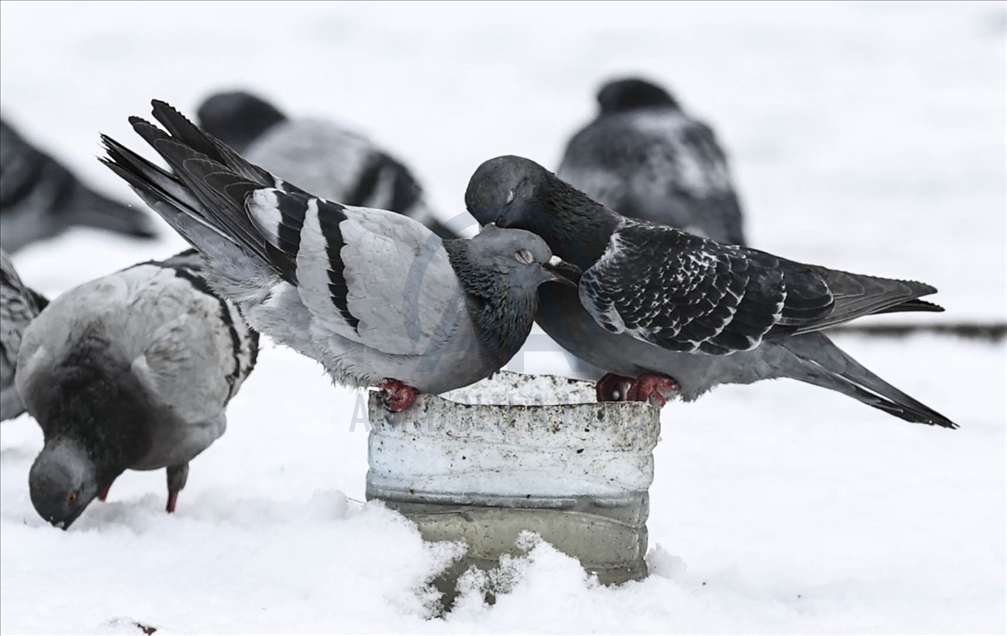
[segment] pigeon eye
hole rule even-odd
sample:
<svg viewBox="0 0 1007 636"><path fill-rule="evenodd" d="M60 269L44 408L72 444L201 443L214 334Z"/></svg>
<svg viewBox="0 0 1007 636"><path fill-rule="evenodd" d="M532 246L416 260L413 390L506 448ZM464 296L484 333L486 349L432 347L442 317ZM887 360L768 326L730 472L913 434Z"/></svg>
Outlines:
<svg viewBox="0 0 1007 636"><path fill-rule="evenodd" d="M534 262L534 258L532 254L528 249L522 249L515 253L515 259L524 264L531 264Z"/></svg>
<svg viewBox="0 0 1007 636"><path fill-rule="evenodd" d="M68 502L71 503L75 502L78 497L78 491L73 491L69 494L68 498Z"/></svg>

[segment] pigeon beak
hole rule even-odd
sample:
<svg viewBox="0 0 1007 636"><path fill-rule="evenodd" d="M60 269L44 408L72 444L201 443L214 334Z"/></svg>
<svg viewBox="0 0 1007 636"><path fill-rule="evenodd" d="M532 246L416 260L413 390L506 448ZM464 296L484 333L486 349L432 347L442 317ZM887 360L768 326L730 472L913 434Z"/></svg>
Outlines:
<svg viewBox="0 0 1007 636"><path fill-rule="evenodd" d="M577 287L579 283L582 272L578 267L561 259L555 255L551 257L548 263L543 264L542 266L550 280Z"/></svg>
<svg viewBox="0 0 1007 636"><path fill-rule="evenodd" d="M56 528L57 528L65 530L66 529L66 525L65 521L60 521L53 524Z"/></svg>

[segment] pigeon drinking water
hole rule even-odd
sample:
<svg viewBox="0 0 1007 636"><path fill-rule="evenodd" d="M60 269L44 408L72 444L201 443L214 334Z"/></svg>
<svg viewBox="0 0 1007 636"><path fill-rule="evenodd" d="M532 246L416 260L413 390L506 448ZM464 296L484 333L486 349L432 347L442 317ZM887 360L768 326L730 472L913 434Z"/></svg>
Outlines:
<svg viewBox="0 0 1007 636"><path fill-rule="evenodd" d="M165 103L154 101L154 116L168 132L138 118L130 118L134 129L166 160L172 172L164 171L108 137L103 137L109 155L105 162L206 259L206 277L215 289L238 305L251 326L320 363L337 383L353 387L380 386L386 393L386 406L395 412L410 407L418 392L437 394L471 384L499 370L523 344L533 324L538 286L546 281L564 281L580 272L554 258L544 240L527 231L490 228L473 238L443 241L420 223L395 212L349 206L317 198L247 162L226 145L204 133Z"/></svg>
<svg viewBox="0 0 1007 636"><path fill-rule="evenodd" d="M235 305L213 294L202 277L200 256L190 250L161 262L142 263L77 287L55 298L25 330L18 358L16 384L27 410L41 424L46 444L29 471L30 499L41 517L60 528L68 528L96 496L103 499L114 479L126 470L167 469L168 492L167 511L172 512L187 479L189 462L226 431L225 409L255 365L259 336L246 325Z"/></svg>
<svg viewBox="0 0 1007 636"><path fill-rule="evenodd" d="M954 428L958 425L885 382L840 350L820 330L870 314L904 311L942 311L937 305L918 299L937 291L927 284L859 275L791 261L749 248L725 245L666 226L628 218L613 212L527 158L508 156L485 161L472 176L465 198L469 210L480 222L530 230L542 236L557 255L584 270L577 291L551 286L542 287L537 321L550 336L576 356L609 372L598 383L598 399L654 400L661 404L672 394L691 401L719 384L747 384L771 378L792 378L842 393L905 420Z"/></svg>
<svg viewBox="0 0 1007 636"><path fill-rule="evenodd" d="M31 243L54 237L75 226L83 226L106 230L136 238L152 238L155 234L150 219L140 210L114 201L91 190L66 168L51 157L31 145L5 121L0 120L0 248L12 253Z"/></svg>
<svg viewBox="0 0 1007 636"><path fill-rule="evenodd" d="M421 185L404 165L377 147L368 139L328 121L315 119L289 119L274 106L261 98L246 92L236 91L215 94L205 100L198 110L198 123L206 131L239 153L250 162L316 196L347 205L384 209L401 213L423 223L443 239L456 238L455 234L439 222L425 202Z"/></svg>

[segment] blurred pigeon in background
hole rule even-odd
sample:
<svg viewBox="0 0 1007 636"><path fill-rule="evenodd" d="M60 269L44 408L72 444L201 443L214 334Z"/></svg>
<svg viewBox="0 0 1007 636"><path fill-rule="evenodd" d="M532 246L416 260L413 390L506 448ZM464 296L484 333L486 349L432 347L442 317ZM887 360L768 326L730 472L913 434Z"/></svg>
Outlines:
<svg viewBox="0 0 1007 636"><path fill-rule="evenodd" d="M127 469L148 470L167 468L168 512L174 511L179 491L186 485L189 462L226 431L225 408L254 367L258 351L258 334L248 327L235 306L213 294L202 277L200 256L191 249L164 261L139 264L75 288L55 298L24 332L15 381L27 410L41 425L46 443L29 472L30 498L39 515L59 528L67 528L97 495L103 500L114 479Z"/></svg>
<svg viewBox="0 0 1007 636"><path fill-rule="evenodd" d="M134 116L132 126L167 162L173 173L162 170L105 135L108 166L129 183L152 208L205 256L210 284L238 305L253 327L321 364L336 382L353 387L377 386L385 391L386 408L399 412L412 404L418 392L437 394L469 385L498 371L521 348L532 326L538 286L545 281L561 281L570 269L556 262L544 241L530 232L489 228L474 238L443 241L418 222L394 212L342 205L314 197L245 161L223 143L208 136L165 103L154 101L154 116L168 132Z"/></svg>
<svg viewBox="0 0 1007 636"><path fill-rule="evenodd" d="M142 209L129 207L98 194L83 184L67 169L51 157L32 146L4 120L0 119L0 248L12 253L31 243L54 237L74 226L83 226L106 230L137 238L150 238L155 236L153 225Z"/></svg>
<svg viewBox="0 0 1007 636"><path fill-rule="evenodd" d="M14 382L17 357L24 331L28 325L48 303L47 299L23 284L7 254L0 248L0 420L10 419L22 414L24 408Z"/></svg>
<svg viewBox="0 0 1007 636"><path fill-rule="evenodd" d="M409 170L401 163L375 146L370 140L327 121L312 119L289 119L275 107L257 96L238 91L215 94L204 101L198 110L198 123L206 131L235 150L250 162L316 196L346 205L376 208L401 213L422 223L443 239L457 238L456 234L444 226L426 205L421 187Z"/></svg>
<svg viewBox="0 0 1007 636"><path fill-rule="evenodd" d="M601 110L596 119L575 135L569 143L557 175L595 200L625 216L667 225L727 244L745 245L741 208L733 187L727 160L709 126L688 116L670 94L655 84L639 79L622 79L606 83L596 96Z"/></svg>
<svg viewBox="0 0 1007 636"><path fill-rule="evenodd" d="M675 394L689 402L719 384L747 384L770 378L791 378L836 391L908 421L957 428L953 422L883 381L840 350L820 330L870 314L904 311L943 311L939 306L918 299L937 291L927 284L859 275L794 262L749 248L724 245L665 226L626 218L600 204L530 160L518 157L499 157L483 163L473 175L466 193L467 208L480 222L525 229L541 235L558 256L583 270L577 293L555 286L542 287L537 321L544 330L570 352L609 373L598 382L598 399L665 400Z"/></svg>

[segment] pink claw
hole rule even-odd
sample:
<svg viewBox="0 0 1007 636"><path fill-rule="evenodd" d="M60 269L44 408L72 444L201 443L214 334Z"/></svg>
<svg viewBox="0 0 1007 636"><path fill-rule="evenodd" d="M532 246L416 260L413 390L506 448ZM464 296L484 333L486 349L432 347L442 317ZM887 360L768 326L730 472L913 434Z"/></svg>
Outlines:
<svg viewBox="0 0 1007 636"><path fill-rule="evenodd" d="M629 390L627 399L631 401L650 401L660 407L664 406L667 400L671 399L679 392L679 385L674 379L666 375L652 374L645 374L638 377Z"/></svg>
<svg viewBox="0 0 1007 636"><path fill-rule="evenodd" d="M384 402L385 406L390 412L397 413L409 408L414 402L418 394L416 389L396 380L386 380L376 386L386 392Z"/></svg>

